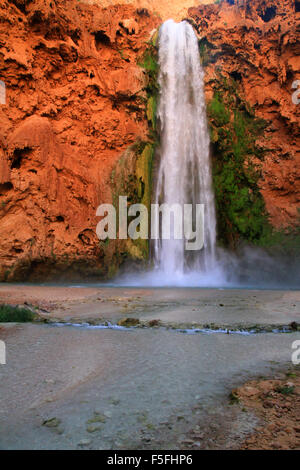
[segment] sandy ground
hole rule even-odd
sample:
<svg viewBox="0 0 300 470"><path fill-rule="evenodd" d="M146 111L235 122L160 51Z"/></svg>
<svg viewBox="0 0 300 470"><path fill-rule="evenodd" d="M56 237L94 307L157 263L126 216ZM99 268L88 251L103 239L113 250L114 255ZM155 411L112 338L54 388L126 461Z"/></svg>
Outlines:
<svg viewBox="0 0 300 470"><path fill-rule="evenodd" d="M147 321L158 319L164 324L171 324L187 326L201 326L215 323L216 326L244 327L258 325L287 325L293 322L300 323L300 291L290 291L221 289L165 288L158 289L152 288L81 288L42 286L29 286L0 284L0 303L20 304L27 303L37 306L46 311L41 312L45 318L67 321L92 321L100 323L104 321L109 321L115 323L126 317L136 318Z"/></svg>
<svg viewBox="0 0 300 470"><path fill-rule="evenodd" d="M0 303L21 304L27 303L40 308L39 312L49 320L69 321L76 319L80 322L91 320L101 324L105 319L114 323L125 318L139 318L146 323L154 319L161 319L160 325L173 325L171 329L160 326L153 328L135 328L120 330L96 327L47 324L1 324L0 338L6 342L7 364L0 367L0 449L224 449L259 448L267 445L268 435L262 438L259 429L267 419L274 424L272 448L298 448L297 421L291 421L293 413L298 420L298 381L294 393L287 395L274 391L278 382L274 383L271 390L276 396L264 396L258 382L274 379L294 381L294 377L283 376L291 367L292 342L300 338L299 332L283 333L260 333L248 335L216 333L185 334L174 328L181 325L226 324L229 328L256 324L264 328L270 325L285 325L299 320L299 291L263 291L200 289L69 288L65 287L0 285ZM280 400L274 404L272 416L263 414L272 411L264 406L267 400ZM232 404L229 398L231 391L239 388L239 400ZM255 395L246 396L244 386L256 389ZM287 433L289 427L291 440L282 437L282 432Z"/></svg>

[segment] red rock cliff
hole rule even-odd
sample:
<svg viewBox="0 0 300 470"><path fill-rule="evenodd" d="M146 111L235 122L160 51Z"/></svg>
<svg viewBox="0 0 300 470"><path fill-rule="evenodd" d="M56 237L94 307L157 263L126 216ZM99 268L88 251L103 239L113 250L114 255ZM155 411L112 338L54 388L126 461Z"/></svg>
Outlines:
<svg viewBox="0 0 300 470"><path fill-rule="evenodd" d="M95 231L98 220L95 215L99 203L111 201L111 170L123 151L138 138L143 138L147 131L143 98L144 75L137 63L145 48L151 32L160 20L143 10L137 10L132 6L114 6L104 9L95 5L85 5L72 0L50 2L45 0L21 1L3 1L0 6L0 78L6 83L7 97L6 105L0 105L0 218L0 279L26 278L29 272L40 270L43 277L59 264L58 272L77 263L83 274L102 268L102 253Z"/></svg>
<svg viewBox="0 0 300 470"><path fill-rule="evenodd" d="M144 75L137 63L153 30L162 20L139 5L118 5L102 8L98 5L86 5L73 0L2 0L0 7L0 78L6 82L8 103L0 106L0 280L25 279L31 273L46 277L69 271L86 275L103 271L103 251L96 236L95 229L98 220L95 215L97 205L111 200L111 170L127 147L148 133L143 98ZM189 9L189 17L198 31L212 46L213 61L206 68L206 97L211 97L217 69L237 80L246 100L253 106L257 115L271 122L261 144L269 149L263 168L261 190L274 225L294 224L299 204L299 106L292 103L292 83L299 78L299 2L292 0L275 1L253 0L225 1L220 5L203 5Z"/></svg>

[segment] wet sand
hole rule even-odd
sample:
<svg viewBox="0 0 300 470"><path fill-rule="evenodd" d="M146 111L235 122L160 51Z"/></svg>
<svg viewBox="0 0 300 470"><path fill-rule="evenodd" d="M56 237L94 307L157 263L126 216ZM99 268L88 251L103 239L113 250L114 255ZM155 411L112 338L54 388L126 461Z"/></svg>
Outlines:
<svg viewBox="0 0 300 470"><path fill-rule="evenodd" d="M76 322L92 320L97 322L108 321L115 323L127 316L149 321L155 319L159 319L164 323L192 325L198 325L211 324L232 326L275 325L287 325L292 322L300 323L300 291L271 290L213 289L178 288L118 288L103 287L81 288L45 286L25 286L0 284L0 303L21 304L26 302L48 311L42 312L45 318Z"/></svg>
<svg viewBox="0 0 300 470"><path fill-rule="evenodd" d="M240 413L234 414L228 403L228 395L231 389L251 377L270 374L290 364L291 344L300 334L262 334L243 336L222 334L208 335L188 335L171 330L155 329L137 329L126 331L102 330L90 330L77 327L24 324L10 327L1 337L7 344L7 364L0 369L0 422L0 449L50 449L77 448L83 445L95 449L148 448L152 449L185 448L185 437L198 425L205 434L209 422L219 422L214 415L227 416L225 422L221 421L218 427L229 426L222 446L232 448L240 445L257 423L255 415ZM55 426L46 426L49 421L54 420ZM215 442L215 447L222 444Z"/></svg>

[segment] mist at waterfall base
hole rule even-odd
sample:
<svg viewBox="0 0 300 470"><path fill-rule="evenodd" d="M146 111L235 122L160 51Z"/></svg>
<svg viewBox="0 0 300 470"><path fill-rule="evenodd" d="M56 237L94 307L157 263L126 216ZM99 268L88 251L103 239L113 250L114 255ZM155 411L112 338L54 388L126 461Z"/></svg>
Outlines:
<svg viewBox="0 0 300 470"><path fill-rule="evenodd" d="M200 62L197 38L191 25L185 21L177 24L172 20L167 20L160 29L159 40L159 74L158 79L160 91L157 118L160 135L160 147L157 153L158 168L154 176L154 203L159 204L165 203L170 204L179 203L182 208L184 204L204 204L204 248L196 252L185 251L184 240L156 240L151 244L153 265L149 271L140 271L135 268L134 272L126 271L115 280L112 285L141 286L223 287L299 287L300 271L296 262L294 266L291 260L275 258L268 254L262 249L246 246L233 253L217 247L216 238L216 218L209 149L210 140L207 123L204 90L204 72Z"/></svg>
<svg viewBox="0 0 300 470"><path fill-rule="evenodd" d="M300 276L299 259L295 259L291 257L270 254L261 248L245 245L234 252L228 251L221 248L216 249L218 265L209 272L205 273L201 271L189 270L182 272L175 272L171 275L166 276L165 272L155 267L147 270L135 264L131 265L126 265L121 269L120 274L114 279L106 283L107 286L123 287L178 287L221 288L228 289L235 288L258 289L300 289Z"/></svg>

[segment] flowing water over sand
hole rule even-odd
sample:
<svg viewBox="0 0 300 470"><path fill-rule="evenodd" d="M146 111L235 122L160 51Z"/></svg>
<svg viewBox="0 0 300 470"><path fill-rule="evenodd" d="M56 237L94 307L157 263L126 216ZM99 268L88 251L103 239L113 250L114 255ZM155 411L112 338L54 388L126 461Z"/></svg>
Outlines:
<svg viewBox="0 0 300 470"><path fill-rule="evenodd" d="M182 448L186 433L198 424L205 434L208 428L209 417L227 407L226 413L230 413L227 397L232 387L257 374L267 374L290 361L291 342L296 338L296 334L288 335L263 334L245 337L234 335L188 335L157 329L124 331L79 329L71 327L59 328L53 326L24 325L10 328L5 337L8 350L8 363L1 368L0 431L0 448L15 448L58 449L79 447L86 441L89 448L99 449L138 448ZM232 427L226 442L232 446L242 440L251 429L255 421L253 417L247 415L229 423ZM60 423L54 427L47 427L44 423L54 418Z"/></svg>

